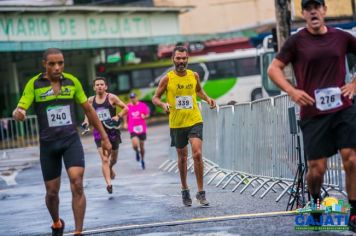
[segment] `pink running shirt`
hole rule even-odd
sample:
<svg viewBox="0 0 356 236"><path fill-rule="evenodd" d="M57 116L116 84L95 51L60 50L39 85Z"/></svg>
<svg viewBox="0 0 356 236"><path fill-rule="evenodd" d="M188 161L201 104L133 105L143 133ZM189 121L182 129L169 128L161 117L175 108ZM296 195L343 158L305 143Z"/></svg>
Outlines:
<svg viewBox="0 0 356 236"><path fill-rule="evenodd" d="M142 118L142 115L146 115L145 116L149 115L149 109L145 103L138 101L138 102L135 106L131 103L128 104L128 130L130 133L134 133L139 134L146 133L147 126L146 125L145 119Z"/></svg>

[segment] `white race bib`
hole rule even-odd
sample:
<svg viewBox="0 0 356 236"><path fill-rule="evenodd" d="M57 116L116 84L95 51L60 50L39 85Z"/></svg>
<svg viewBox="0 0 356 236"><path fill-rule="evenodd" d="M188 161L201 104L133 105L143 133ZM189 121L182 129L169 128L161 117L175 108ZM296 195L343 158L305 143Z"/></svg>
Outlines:
<svg viewBox="0 0 356 236"><path fill-rule="evenodd" d="M142 125L138 125L133 127L133 131L136 133L138 133L138 134L143 132L143 126Z"/></svg>
<svg viewBox="0 0 356 236"><path fill-rule="evenodd" d="M111 117L109 109L100 109L96 110L97 115L100 121L103 121L111 119Z"/></svg>
<svg viewBox="0 0 356 236"><path fill-rule="evenodd" d="M58 106L48 107L47 110L47 116L49 127L53 127L71 125L72 123L70 110L70 106L68 105L64 106Z"/></svg>
<svg viewBox="0 0 356 236"><path fill-rule="evenodd" d="M314 92L316 101L316 105L317 109L321 111L325 111L337 108L343 105L343 103L341 99L341 91L339 87L329 87L331 88L317 89Z"/></svg>
<svg viewBox="0 0 356 236"><path fill-rule="evenodd" d="M176 96L176 107L174 108L179 109L192 109L193 107L192 96Z"/></svg>

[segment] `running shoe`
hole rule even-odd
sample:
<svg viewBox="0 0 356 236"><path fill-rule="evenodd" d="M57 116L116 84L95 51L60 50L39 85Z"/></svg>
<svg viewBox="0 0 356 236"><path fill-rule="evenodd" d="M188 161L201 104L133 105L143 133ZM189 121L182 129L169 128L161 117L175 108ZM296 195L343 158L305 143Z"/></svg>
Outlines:
<svg viewBox="0 0 356 236"><path fill-rule="evenodd" d="M356 215L350 215L348 223L349 229L351 231L356 233Z"/></svg>
<svg viewBox="0 0 356 236"><path fill-rule="evenodd" d="M138 150L136 150L136 161L139 162L140 160L140 155Z"/></svg>
<svg viewBox="0 0 356 236"><path fill-rule="evenodd" d="M51 226L52 232L52 236L63 236L63 234L65 226L65 222L61 219L60 220L62 224L62 227L60 228L53 228L53 226Z"/></svg>
<svg viewBox="0 0 356 236"><path fill-rule="evenodd" d="M141 160L141 166L144 171L145 169L145 164L144 160Z"/></svg>
<svg viewBox="0 0 356 236"><path fill-rule="evenodd" d="M183 205L188 207L192 206L192 200L190 196L190 192L189 189L186 189L181 191L182 197L182 199Z"/></svg>
<svg viewBox="0 0 356 236"><path fill-rule="evenodd" d="M113 186L111 185L109 185L106 187L109 194L112 194L113 192Z"/></svg>
<svg viewBox="0 0 356 236"><path fill-rule="evenodd" d="M112 119L103 121L103 125L108 129L119 129L121 124L122 119L121 118L117 121Z"/></svg>
<svg viewBox="0 0 356 236"><path fill-rule="evenodd" d="M200 205L200 206L204 207L208 207L209 206L209 202L206 200L205 191L199 191L201 192L197 192L196 197L197 200Z"/></svg>
<svg viewBox="0 0 356 236"><path fill-rule="evenodd" d="M81 126L83 130L81 133L81 135L86 135L90 130L89 126L87 125L89 124L82 124Z"/></svg>

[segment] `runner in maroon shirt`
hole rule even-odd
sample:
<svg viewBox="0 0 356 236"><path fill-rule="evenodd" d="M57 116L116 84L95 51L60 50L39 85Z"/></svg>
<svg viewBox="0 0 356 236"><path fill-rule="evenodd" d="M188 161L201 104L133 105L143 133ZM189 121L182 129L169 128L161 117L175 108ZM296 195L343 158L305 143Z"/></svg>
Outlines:
<svg viewBox="0 0 356 236"><path fill-rule="evenodd" d="M288 39L269 67L268 72L269 77L301 107L301 121L300 125L303 135L305 152L308 159L308 170L307 177L308 187L315 203L320 196L320 191L323 181L323 177L327 167L327 158L335 154L339 151L341 155L346 175L346 188L351 208L349 224L351 231L356 231L356 121L356 105L352 105L352 98L356 91L356 81L345 84L346 71L345 66L345 57L347 53L356 53L356 39L349 33L326 26L324 20L327 9L324 0L302 0L302 13L306 23L306 28L301 30ZM283 70L288 63L292 64L297 83L296 88L286 80ZM320 214L313 214L314 219L319 222Z"/></svg>

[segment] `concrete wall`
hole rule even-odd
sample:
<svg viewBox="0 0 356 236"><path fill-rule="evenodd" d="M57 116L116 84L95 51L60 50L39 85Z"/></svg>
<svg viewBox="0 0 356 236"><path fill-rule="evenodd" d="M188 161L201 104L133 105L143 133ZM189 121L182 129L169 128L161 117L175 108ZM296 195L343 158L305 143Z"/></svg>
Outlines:
<svg viewBox="0 0 356 236"><path fill-rule="evenodd" d="M274 0L194 0L154 0L155 6L194 6L195 8L186 13L179 15L180 30L182 34L191 34L208 33L232 31L245 27L266 22L275 21Z"/></svg>
<svg viewBox="0 0 356 236"><path fill-rule="evenodd" d="M213 33L231 31L250 26L252 26L275 21L275 0L154 0L154 4L157 6L191 6L195 7L188 12L180 15L179 18L180 30L182 34L192 34ZM327 17L333 17L352 16L352 12L351 1L356 1L356 0L326 0L326 3L328 7ZM291 0L293 18L296 20L301 20L301 0Z"/></svg>

